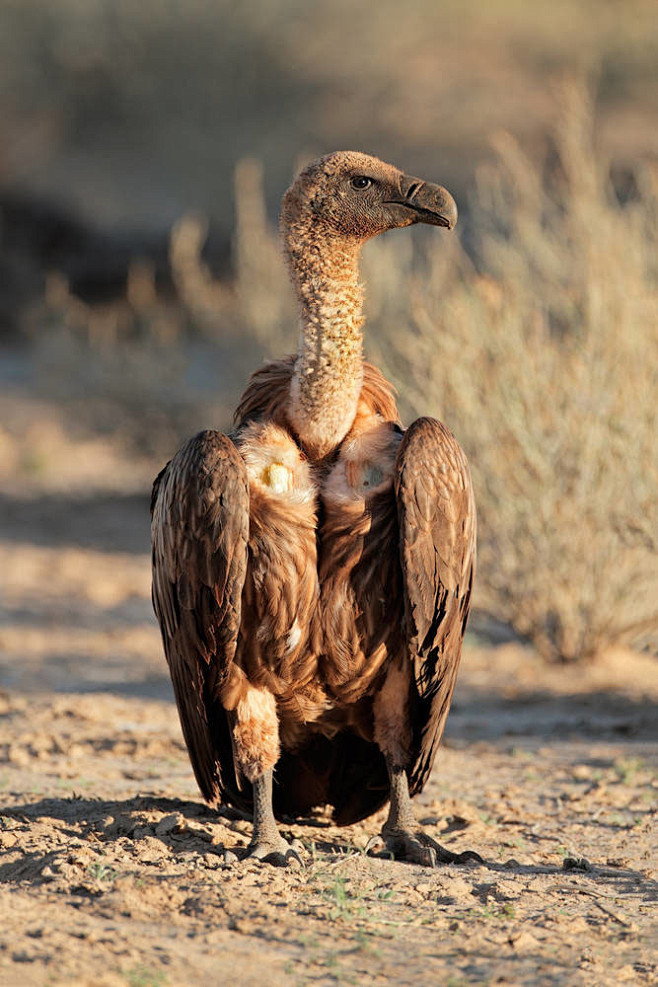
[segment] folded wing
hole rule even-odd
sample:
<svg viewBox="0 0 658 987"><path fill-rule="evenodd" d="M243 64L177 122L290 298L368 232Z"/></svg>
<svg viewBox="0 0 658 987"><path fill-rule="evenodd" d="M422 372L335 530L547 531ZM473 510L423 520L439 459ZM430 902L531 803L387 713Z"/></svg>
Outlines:
<svg viewBox="0 0 658 987"><path fill-rule="evenodd" d="M475 564L476 516L471 480L465 455L451 432L441 422L422 417L406 431L398 451L395 482L399 519L401 560L405 593L405 610L408 651L414 670L411 708L413 739L413 763L409 770L410 791L412 795L421 790L429 776L450 706L460 660L462 643L469 611Z"/></svg>
<svg viewBox="0 0 658 987"><path fill-rule="evenodd" d="M218 693L234 659L241 616L241 597L246 575L249 520L249 494L244 462L230 439L217 431L205 431L188 441L158 476L154 484L151 505L152 522L153 604L160 626L185 740L200 789L207 801L216 802L223 790L234 783L230 739Z"/></svg>

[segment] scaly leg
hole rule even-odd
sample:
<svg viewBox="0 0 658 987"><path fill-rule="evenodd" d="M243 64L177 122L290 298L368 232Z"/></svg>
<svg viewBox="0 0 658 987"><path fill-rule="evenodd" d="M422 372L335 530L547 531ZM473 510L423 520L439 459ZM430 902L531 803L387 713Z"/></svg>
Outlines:
<svg viewBox="0 0 658 987"><path fill-rule="evenodd" d="M287 866L292 860L303 866L303 862L297 849L283 838L279 832L273 812L272 803L273 773L271 768L252 782L254 807L252 839L248 849L248 856L279 866Z"/></svg>
<svg viewBox="0 0 658 987"><path fill-rule="evenodd" d="M385 758L390 782L390 805L389 814L380 836L370 839L365 851L383 847L396 859L406 860L432 868L439 862L463 862L470 859L482 862L482 858L471 850L458 855L443 847L425 833L416 821L409 792L408 777L404 766L411 761L411 733L408 701L411 685L411 663L407 661L399 664L392 663L373 704L375 740Z"/></svg>
<svg viewBox="0 0 658 987"><path fill-rule="evenodd" d="M282 867L293 861L303 865L296 846L292 846L279 834L272 807L273 769L280 756L279 730L275 699L267 689L250 686L242 671L235 671L233 680L229 680L222 696L231 726L234 759L237 772L253 785L253 833L247 855ZM225 860L230 863L238 859L230 849L225 855Z"/></svg>
<svg viewBox="0 0 658 987"><path fill-rule="evenodd" d="M366 848L366 852L382 846L396 859L404 860L425 866L434 867L439 863L462 863L470 859L482 863L482 858L472 850L458 854L446 849L425 833L416 821L409 792L407 776L405 770L394 763L391 758L387 756L387 765L390 782L390 803L389 814L380 836L370 840Z"/></svg>

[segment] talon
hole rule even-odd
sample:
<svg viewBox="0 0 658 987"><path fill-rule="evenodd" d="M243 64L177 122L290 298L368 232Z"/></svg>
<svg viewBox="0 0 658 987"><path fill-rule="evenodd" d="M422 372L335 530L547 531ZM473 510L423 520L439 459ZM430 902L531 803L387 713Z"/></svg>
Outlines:
<svg viewBox="0 0 658 987"><path fill-rule="evenodd" d="M296 848L282 838L275 842L259 842L249 845L247 859L251 859L274 866L283 867L290 866L304 868L305 864Z"/></svg>
<svg viewBox="0 0 658 987"><path fill-rule="evenodd" d="M422 831L402 829L384 829L382 833L383 842L394 859L404 860L434 869L439 864L460 864L472 861L483 864L483 859L476 852L469 850L458 853L453 852L442 846ZM368 846L375 841L382 838L375 837L369 842Z"/></svg>
<svg viewBox="0 0 658 987"><path fill-rule="evenodd" d="M288 864L288 856L280 852L273 852L266 855L257 857L259 863L277 867L285 868Z"/></svg>
<svg viewBox="0 0 658 987"><path fill-rule="evenodd" d="M305 869L306 865L298 852L293 847L286 855L286 866L292 867L294 869Z"/></svg>
<svg viewBox="0 0 658 987"><path fill-rule="evenodd" d="M479 864L484 865L485 862L483 857L475 851L467 850L454 855L454 862L459 864L466 863L470 861L473 861Z"/></svg>
<svg viewBox="0 0 658 987"><path fill-rule="evenodd" d="M373 836L368 840L364 849L365 855L370 855L376 848L381 851L387 846L381 835L378 834Z"/></svg>

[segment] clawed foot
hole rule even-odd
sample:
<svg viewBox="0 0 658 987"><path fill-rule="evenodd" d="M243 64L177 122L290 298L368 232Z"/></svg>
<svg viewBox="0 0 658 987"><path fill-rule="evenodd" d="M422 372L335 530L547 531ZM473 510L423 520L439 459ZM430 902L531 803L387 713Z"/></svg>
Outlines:
<svg viewBox="0 0 658 987"><path fill-rule="evenodd" d="M303 849L303 844L298 840L294 840L290 843L278 834L276 838L261 839L249 844L246 855L241 859L255 859L274 866L300 868L304 869L305 865L300 853ZM238 859L237 855L231 851L226 851L224 855L225 863L235 863Z"/></svg>
<svg viewBox="0 0 658 987"><path fill-rule="evenodd" d="M387 855L397 860L402 860L433 868L440 863L465 863L471 860L481 864L485 862L477 852L468 850L461 853L455 853L443 847L421 830L391 829L383 828L382 834L371 838L365 848L366 854Z"/></svg>

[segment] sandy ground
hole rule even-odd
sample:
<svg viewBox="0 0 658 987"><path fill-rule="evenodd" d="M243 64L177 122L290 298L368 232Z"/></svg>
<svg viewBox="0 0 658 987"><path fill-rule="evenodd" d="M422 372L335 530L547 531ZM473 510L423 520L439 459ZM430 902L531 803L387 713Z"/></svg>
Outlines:
<svg viewBox="0 0 658 987"><path fill-rule="evenodd" d="M344 830L320 820L283 825L305 844L305 869L278 869L250 862L225 865L222 851L247 846L251 825L235 814L211 812L199 799L182 740L150 602L146 481L153 464L124 462L115 446L70 440L51 415L39 468L21 461L15 439L28 432L43 409L12 407L12 427L0 435L6 473L0 484L0 984L8 986L167 987L238 982L243 985L366 984L461 985L648 985L658 982L658 937L655 824L658 754L658 669L647 657L617 652L598 666L548 669L518 643L493 644L470 635L447 735L429 786L416 803L426 830L451 849L476 848L487 863L429 869L364 856L362 847L383 821L376 817Z"/></svg>

